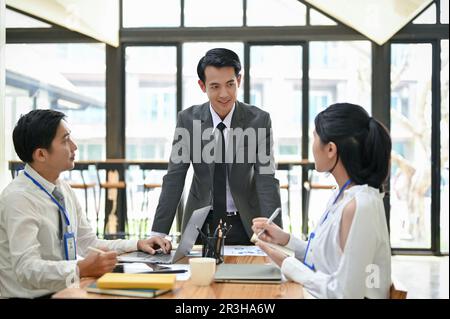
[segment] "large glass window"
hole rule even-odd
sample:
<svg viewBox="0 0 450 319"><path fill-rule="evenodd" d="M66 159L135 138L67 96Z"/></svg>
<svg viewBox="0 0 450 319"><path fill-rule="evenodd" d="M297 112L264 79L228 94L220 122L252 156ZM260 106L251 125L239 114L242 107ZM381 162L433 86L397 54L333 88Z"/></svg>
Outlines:
<svg viewBox="0 0 450 319"><path fill-rule="evenodd" d="M125 48L126 63L126 160L154 160L169 161L173 135L176 123L176 75L177 71L176 62L176 46L130 46ZM132 234L147 234L151 230L153 219L161 189L160 187L145 190L144 183L155 184L161 184L165 171L159 170L141 170L139 166L131 166L127 171L127 188L130 192L127 208L128 224L128 231Z"/></svg>
<svg viewBox="0 0 450 319"><path fill-rule="evenodd" d="M302 102L301 97L302 61L302 48L300 45L296 46L281 46L252 46L250 52L250 103L269 112L271 116L274 135L274 141L275 155L277 160L298 159L301 157L301 138Z"/></svg>
<svg viewBox="0 0 450 319"><path fill-rule="evenodd" d="M421 14L414 20L413 19L413 24L435 24L436 22L436 5L433 4Z"/></svg>
<svg viewBox="0 0 450 319"><path fill-rule="evenodd" d="M228 0L225 2L221 0L187 0L185 4L184 12L185 16L185 26L190 27L206 27L229 26L243 26L243 7L242 0Z"/></svg>
<svg viewBox="0 0 450 319"><path fill-rule="evenodd" d="M150 0L123 0L123 27L176 27L180 26L180 16L181 12L180 5L180 0L148 1Z"/></svg>
<svg viewBox="0 0 450 319"><path fill-rule="evenodd" d="M232 50L239 56L241 64L241 73L244 77L243 44L241 43L235 43L209 42L207 43L184 43L183 48L183 109L190 107L190 106L204 103L208 101L208 97L201 90L198 83L199 78L197 74L197 66L199 61L205 54L209 50L215 48L226 48ZM243 79L242 79L240 88L238 94L238 100L243 101L244 83Z"/></svg>
<svg viewBox="0 0 450 319"><path fill-rule="evenodd" d="M5 64L6 68L5 117L6 132L11 133L20 116L34 109L54 109L65 113L75 141L79 146L75 160L100 160L105 158L105 136L106 132L105 99L105 46L101 44L7 44L6 49ZM12 138L7 138L6 158L10 160L18 160L13 147Z"/></svg>
<svg viewBox="0 0 450 319"><path fill-rule="evenodd" d="M288 46L276 45L258 46L250 46L250 103L270 113L273 129L275 161L297 160L301 159L302 105L302 59L303 49L301 45L292 45ZM290 211L283 209L283 223L285 228L297 234L301 232L301 219L300 180L296 174L290 181L288 191L292 197L290 199ZM281 172L276 172L281 185L287 185L287 176ZM286 191L282 189L281 194L283 202L287 201Z"/></svg>
<svg viewBox="0 0 450 319"><path fill-rule="evenodd" d="M449 0L441 0L440 3L440 22L444 24L444 23L447 24L449 23Z"/></svg>
<svg viewBox="0 0 450 319"><path fill-rule="evenodd" d="M306 21L306 9L305 5L296 0L247 0L247 26L278 26L301 25L305 25Z"/></svg>
<svg viewBox="0 0 450 319"><path fill-rule="evenodd" d="M431 61L432 49L430 44L392 44L391 49L391 98L393 102L391 106L391 124L392 152L390 196L391 206L390 214L391 238L392 246L396 248L429 248L431 244L430 232L431 190L431 69Z"/></svg>
<svg viewBox="0 0 450 319"><path fill-rule="evenodd" d="M171 148L172 139L176 121L176 47L167 46L163 47L127 47L125 51L126 57L126 158L132 160L168 160Z"/></svg>
<svg viewBox="0 0 450 319"><path fill-rule="evenodd" d="M35 109L53 109L66 114L72 136L78 147L76 154L76 160L104 160L106 156L105 142L106 132L105 91L105 46L101 44L7 44L6 49L5 63L6 69L5 116L5 131L8 135L6 139L6 160L19 160L14 150L12 139L12 133L14 126L21 115ZM96 204L90 190L86 204L83 190L74 190L84 210L88 207L88 217L91 222L95 221ZM63 173L62 178L81 184L80 172L72 171ZM90 170L84 176L87 182L93 182L96 178L95 171Z"/></svg>
<svg viewBox="0 0 450 319"><path fill-rule="evenodd" d="M449 134L448 136L449 128L449 41L444 39L441 43L441 124L440 128L441 136L441 178L440 193L441 201L440 205L441 215L441 251L448 253L449 251Z"/></svg>
<svg viewBox="0 0 450 319"><path fill-rule="evenodd" d="M360 105L371 114L371 46L369 41L346 41L344 42L310 42L310 68L309 75L310 79L309 106L309 137L311 142L313 138L314 120L316 115L331 104L341 102L347 102ZM310 143L309 159L313 160L312 151L312 143Z"/></svg>
<svg viewBox="0 0 450 319"><path fill-rule="evenodd" d="M313 133L315 127L314 120L317 114L333 103L342 102L348 102L361 105L371 114L371 46L369 41L347 41L343 42L310 42L310 69L309 73L310 79L309 106L309 160L314 160L312 151ZM310 230L315 228L326 207L327 201L322 199L331 197L332 190L319 188L310 190L308 215L310 220L308 226ZM327 186L332 186L336 184L334 178L314 171L311 177L311 182L316 185Z"/></svg>

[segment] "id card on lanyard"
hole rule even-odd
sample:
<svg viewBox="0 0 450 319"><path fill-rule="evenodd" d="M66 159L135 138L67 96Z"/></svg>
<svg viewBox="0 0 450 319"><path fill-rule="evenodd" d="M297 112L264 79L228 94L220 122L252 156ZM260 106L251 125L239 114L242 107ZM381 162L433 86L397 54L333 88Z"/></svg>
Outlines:
<svg viewBox="0 0 450 319"><path fill-rule="evenodd" d="M309 268L314 271L316 270L313 261L312 263L313 257L312 248L310 252L310 246L313 239L316 235L315 232L312 232L309 237L306 249L305 251L305 255L303 260L303 264L304 264ZM351 179L349 179L343 186L340 190L334 201L332 205L336 203L340 196L347 186L351 183ZM321 225L325 222L328 217L329 213L329 210L327 210L321 223L319 224Z"/></svg>
<svg viewBox="0 0 450 319"><path fill-rule="evenodd" d="M43 186L25 171L24 170L24 175L28 178L37 186L49 196L49 197L57 206L64 219L66 226L66 230L63 235L63 243L65 258L65 260L76 260L76 242L74 233L71 231L71 227L69 217L67 211Z"/></svg>

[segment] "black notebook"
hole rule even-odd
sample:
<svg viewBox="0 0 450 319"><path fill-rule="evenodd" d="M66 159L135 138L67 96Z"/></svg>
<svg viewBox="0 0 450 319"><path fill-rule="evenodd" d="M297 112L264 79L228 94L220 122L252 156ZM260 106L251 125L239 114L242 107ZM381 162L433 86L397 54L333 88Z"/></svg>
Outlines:
<svg viewBox="0 0 450 319"><path fill-rule="evenodd" d="M217 269L215 276L215 282L225 282L248 283L281 283L282 279L282 275L280 269L274 265L264 264L220 264Z"/></svg>

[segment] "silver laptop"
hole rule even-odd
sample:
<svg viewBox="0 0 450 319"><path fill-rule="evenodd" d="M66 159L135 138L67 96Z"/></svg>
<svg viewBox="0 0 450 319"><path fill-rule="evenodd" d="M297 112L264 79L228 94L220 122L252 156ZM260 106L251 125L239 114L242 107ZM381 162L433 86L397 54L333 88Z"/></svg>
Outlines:
<svg viewBox="0 0 450 319"><path fill-rule="evenodd" d="M123 254L117 257L119 262L140 262L162 264L172 264L189 254L198 236L198 232L196 228L197 227L201 228L207 217L212 206L207 206L202 208L195 210L190 218L188 223L181 237L180 242L176 251L172 250L170 254L159 254L151 255L147 253L139 251Z"/></svg>
<svg viewBox="0 0 450 319"><path fill-rule="evenodd" d="M279 268L271 264L223 264L219 265L215 274L215 282L245 283L279 283L282 281L282 277L281 272Z"/></svg>

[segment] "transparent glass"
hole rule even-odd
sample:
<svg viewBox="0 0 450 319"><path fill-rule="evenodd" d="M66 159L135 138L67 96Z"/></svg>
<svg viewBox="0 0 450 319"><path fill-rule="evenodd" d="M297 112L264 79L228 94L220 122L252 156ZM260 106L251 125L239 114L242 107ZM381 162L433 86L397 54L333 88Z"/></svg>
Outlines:
<svg viewBox="0 0 450 319"><path fill-rule="evenodd" d="M391 49L391 129L392 147L390 185L390 195L391 209L390 213L391 245L396 248L429 248L431 244L430 222L431 200L431 92L432 48L430 44L392 44Z"/></svg>
<svg viewBox="0 0 450 319"><path fill-rule="evenodd" d="M247 0L247 26L276 26L305 25L306 21L306 6L298 1L296 0Z"/></svg>
<svg viewBox="0 0 450 319"><path fill-rule="evenodd" d="M449 134L448 136L449 128L449 48L449 40L442 40L441 43L441 125L440 129L441 135L441 178L440 193L441 201L440 205L441 223L441 252L448 254L449 250Z"/></svg>
<svg viewBox="0 0 450 319"><path fill-rule="evenodd" d="M130 160L168 160L170 153L173 134L176 122L176 47L168 46L162 46L140 47L127 47L125 52L126 58L126 158Z"/></svg>
<svg viewBox="0 0 450 319"><path fill-rule="evenodd" d="M302 74L302 47L297 45L288 46L274 45L250 47L250 104L260 108L270 113L272 123L274 142L274 154L276 162L301 159L302 105L301 92ZM277 172L277 177L280 181L281 188L280 193L283 203L283 212L282 216L284 228L298 234L301 230L301 218L300 181L298 173L291 172L289 177L283 172ZM289 208L287 201L289 197Z"/></svg>
<svg viewBox="0 0 450 319"><path fill-rule="evenodd" d="M413 24L435 24L436 22L436 6L437 5L433 4L415 19L413 20Z"/></svg>
<svg viewBox="0 0 450 319"><path fill-rule="evenodd" d="M5 132L7 132L6 145L6 160L19 160L14 150L12 139L12 131L20 116L34 109L53 109L64 113L73 138L78 147L76 153L75 160L104 160L106 156L105 138L106 134L105 89L105 45L101 44L7 44L5 54L6 79L5 102ZM93 228L96 229L96 218L97 204L93 192L93 188L88 188L86 201L83 189L73 189ZM83 180L80 171L74 171L63 172L61 177L70 183L81 184ZM96 182L96 170L91 168L83 173L84 180L88 183ZM100 203L100 213L104 205Z"/></svg>
<svg viewBox="0 0 450 319"><path fill-rule="evenodd" d="M328 175L324 173L317 172L316 170L312 170L310 174L309 180L311 181L311 188L309 192L309 198L308 221L308 225L309 233L313 231L318 225L318 223L323 214L325 214L328 201L333 198L332 197L334 191L331 187L337 187L336 181L332 175Z"/></svg>
<svg viewBox="0 0 450 319"><path fill-rule="evenodd" d="M242 0L229 0L225 1L219 0L190 0L185 2L184 14L185 16L185 26L190 27L208 27L231 26L243 26L243 7Z"/></svg>
<svg viewBox="0 0 450 319"><path fill-rule="evenodd" d="M302 46L252 46L250 50L250 104L254 105L270 113L271 117L274 136L274 147L276 160L300 159L301 155L301 133L302 107L301 92L302 70Z"/></svg>
<svg viewBox="0 0 450 319"><path fill-rule="evenodd" d="M180 26L180 15L181 13L180 0L166 0L162 1L148 0L123 0L123 27L176 27Z"/></svg>
<svg viewBox="0 0 450 319"><path fill-rule="evenodd" d="M440 0L440 22L444 24L448 24L449 22L449 0Z"/></svg>
<svg viewBox="0 0 450 319"><path fill-rule="evenodd" d="M361 106L371 113L371 47L370 41L357 41L315 42L310 42L310 69L309 73L310 81L309 104L309 159L314 160L312 152L313 131L315 127L314 120L317 114L333 103L346 102L357 104Z"/></svg>
<svg viewBox="0 0 450 319"><path fill-rule="evenodd" d="M176 46L130 46L125 48L126 65L126 159L141 161L153 160L168 161L170 154L176 121L176 76L177 72L176 61ZM126 175L127 188L133 196L127 196L127 215L128 219L127 230L133 238L142 238L148 236L152 227L155 212L161 190L162 179L166 172L162 170L144 170L137 165L128 167Z"/></svg>
<svg viewBox="0 0 450 319"><path fill-rule="evenodd" d="M101 44L7 44L5 53L6 83L5 100L6 132L12 133L14 126L21 114L25 114L34 109L53 109L65 113L74 139L78 146L75 160L103 160L106 155L105 145L106 127L105 100L105 46ZM7 138L6 158L10 160L18 160L13 147L11 138Z"/></svg>

